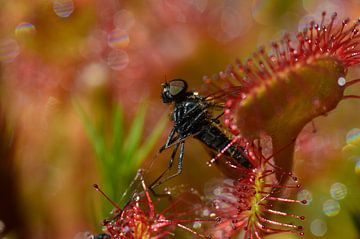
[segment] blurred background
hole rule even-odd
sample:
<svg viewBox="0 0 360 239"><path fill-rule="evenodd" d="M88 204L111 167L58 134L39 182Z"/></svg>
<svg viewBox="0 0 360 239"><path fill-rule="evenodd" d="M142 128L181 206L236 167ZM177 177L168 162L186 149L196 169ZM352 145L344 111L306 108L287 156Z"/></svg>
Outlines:
<svg viewBox="0 0 360 239"><path fill-rule="evenodd" d="M149 183L166 167L170 152L156 155L157 150L165 140L171 126L167 116L171 109L162 103L159 96L164 79L185 78L192 88L201 88L203 75L212 75L224 69L237 58L248 58L258 47L278 39L286 32L295 32L302 29L311 19L319 19L321 11L338 12L339 20L348 17L356 20L360 12L360 2L356 0L300 0L294 1L270 0L161 0L157 1L87 0L0 0L0 237L9 238L83 238L84 232L100 233L102 221L107 215L112 206L92 188L92 183L98 183L115 201L119 201L141 165L147 168L151 161L155 161L145 180ZM306 127L298 139L295 160L295 171L304 186L296 197L309 200L308 207L289 209L306 217L304 238L360 238L360 101L346 100L327 116L315 119L316 133L312 133L312 126ZM200 144L190 139L186 146L183 174L166 185L186 184L196 188L201 192L206 189L207 182L222 176L214 167L208 168L205 163L209 158ZM360 67L355 67L348 73L348 79L360 78ZM354 87L350 93L359 95L360 87ZM282 238L297 238L294 234Z"/></svg>

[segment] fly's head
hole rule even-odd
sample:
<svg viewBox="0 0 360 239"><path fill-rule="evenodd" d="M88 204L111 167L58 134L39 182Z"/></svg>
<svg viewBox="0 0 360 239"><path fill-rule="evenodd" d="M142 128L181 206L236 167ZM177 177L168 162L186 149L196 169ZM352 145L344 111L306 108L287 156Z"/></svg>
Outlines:
<svg viewBox="0 0 360 239"><path fill-rule="evenodd" d="M163 103L169 103L182 101L186 96L188 86L187 85L186 81L181 79L175 79L170 81L163 84L162 83L163 90L161 94L161 96Z"/></svg>

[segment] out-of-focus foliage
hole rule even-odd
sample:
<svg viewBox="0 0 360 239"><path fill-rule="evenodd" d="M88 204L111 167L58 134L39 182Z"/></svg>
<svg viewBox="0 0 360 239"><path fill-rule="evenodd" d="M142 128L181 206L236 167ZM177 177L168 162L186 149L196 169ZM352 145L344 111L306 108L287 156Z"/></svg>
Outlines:
<svg viewBox="0 0 360 239"><path fill-rule="evenodd" d="M11 159L11 167L6 163L0 163L2 182L17 182L0 188L0 197L5 203L0 208L14 208L0 213L0 231L5 227L11 231L5 238L81 238L83 231L100 232L100 215L94 216L94 200L96 213L105 210L100 205L108 204L90 185L96 182L103 186L105 191L118 199L124 191L126 182L131 181L138 163L144 159L151 160L156 153L160 142L149 151L160 131L159 117L170 110L163 105L159 97L161 82L178 77L186 79L191 88L199 87L203 75L211 75L223 69L237 57L245 59L260 46L280 38L284 32L293 32L301 29L315 16L325 10L329 12L337 11L339 19L345 18L358 19L360 6L357 0L303 0L299 1L245 0L184 0L134 1L112 0L32 0L0 1L0 102L6 127L14 130L15 134L9 134L9 130L0 130L1 148ZM295 147L294 171L302 183L304 190L298 196L312 199L307 207L288 209L307 218L304 223L305 239L322 238L334 239L341 238L358 239L357 219L360 181L359 147L347 144L346 135L353 129L360 128L359 100L348 100L340 103L337 110L315 120L316 134L309 125L302 132ZM208 168L205 163L209 157L198 142L190 140L186 142L183 175L169 182L169 186L182 184L193 185L200 190L206 190L206 183L221 175L214 167ZM166 151L156 158L151 173L144 178L149 183L166 167L171 151ZM342 200L330 193L331 189L344 193L344 188L335 182L345 185L347 192ZM356 68L350 71L347 80L359 78L360 70ZM147 113L136 106L147 96ZM85 110L75 110L72 99L79 99L78 105ZM359 94L360 87L356 85L348 94ZM129 168L119 168L117 163L130 163ZM270 238L296 238L293 234ZM166 129L160 141L165 142ZM10 149L6 145L12 141Z"/></svg>
<svg viewBox="0 0 360 239"><path fill-rule="evenodd" d="M167 117L162 117L154 127L150 135L145 138L143 132L147 105L143 104L139 107L138 111L134 116L131 126L127 132L124 122L124 111L121 105L115 106L111 114L111 119L109 122L111 126L107 128L100 124L97 124L91 120L89 116L79 104L75 102L75 106L81 118L93 149L96 155L97 160L97 164L101 177L100 183L111 199L119 203L121 207L128 201L121 201L123 193L125 193L141 164L157 142L165 128L167 121ZM108 202L104 200L104 204L102 218L106 216L110 210L111 206Z"/></svg>

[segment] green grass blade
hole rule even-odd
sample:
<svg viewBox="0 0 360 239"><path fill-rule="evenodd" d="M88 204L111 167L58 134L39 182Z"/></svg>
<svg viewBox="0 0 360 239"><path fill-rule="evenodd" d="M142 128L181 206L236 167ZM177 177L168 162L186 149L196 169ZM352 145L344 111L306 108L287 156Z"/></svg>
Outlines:
<svg viewBox="0 0 360 239"><path fill-rule="evenodd" d="M97 130L94 125L91 121L89 116L88 115L78 102L74 102L74 105L75 109L83 123L85 130L86 133L95 152L97 158L100 164L101 165L102 165L101 161L104 161L106 157L105 141L101 135Z"/></svg>
<svg viewBox="0 0 360 239"><path fill-rule="evenodd" d="M146 102L140 105L131 125L129 130L125 133L124 116L124 112L121 105L116 106L113 110L111 116L111 127L103 127L94 123L79 103L74 102L75 108L83 124L90 143L95 152L101 180L100 184L109 197L116 201L120 201L122 195L134 177L141 163L151 151L163 132L167 122L167 118L165 114L155 126L151 134L144 141L143 138L143 131L147 106ZM109 207L104 205L102 207L104 216L108 213ZM106 133L105 129L110 130L110 134ZM142 141L145 143L141 144Z"/></svg>
<svg viewBox="0 0 360 239"><path fill-rule="evenodd" d="M132 158L136 150L139 150L140 142L141 142L142 134L144 123L147 104L144 103L140 105L130 129L129 133L128 131L128 136L125 143L124 148L125 148L124 153L124 160L126 160L127 164L131 164Z"/></svg>
<svg viewBox="0 0 360 239"><path fill-rule="evenodd" d="M117 164L121 160L123 151L124 131L123 113L123 109L121 105L117 105L114 111L113 116L113 123L112 121L113 128L113 132L112 155L112 159L114 160L113 164Z"/></svg>
<svg viewBox="0 0 360 239"><path fill-rule="evenodd" d="M131 168L139 168L142 162L150 152L158 141L165 129L168 121L168 115L166 114L161 117L161 118L156 125L152 132L144 143L140 148L135 154L131 163Z"/></svg>

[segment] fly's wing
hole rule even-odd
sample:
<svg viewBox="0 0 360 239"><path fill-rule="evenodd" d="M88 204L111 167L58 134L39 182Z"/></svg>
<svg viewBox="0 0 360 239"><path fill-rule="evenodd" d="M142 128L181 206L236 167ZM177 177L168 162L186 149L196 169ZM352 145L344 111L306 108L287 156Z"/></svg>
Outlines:
<svg viewBox="0 0 360 239"><path fill-rule="evenodd" d="M244 89L242 86L229 86L225 87L225 85L223 89L219 89L210 93L207 89L208 94L205 98L204 96L204 100L208 106L208 110L211 115L215 118L222 115L224 111L226 104L227 101L232 99L235 98L241 97L243 93Z"/></svg>
<svg viewBox="0 0 360 239"><path fill-rule="evenodd" d="M229 98L241 96L242 92L246 91L246 89L250 86L250 82L249 82L243 78L240 79L239 75L234 71L232 66L230 65L226 71L215 75L211 78L205 76L203 79L204 85L203 83L201 93L209 98L211 98L218 102L226 102Z"/></svg>
<svg viewBox="0 0 360 239"><path fill-rule="evenodd" d="M241 96L242 92L243 92L244 88L240 86L232 86L230 87L229 87L212 92L208 94L205 98L205 99L209 100L213 100L216 102L221 103L225 103L228 99L233 97L237 97Z"/></svg>

